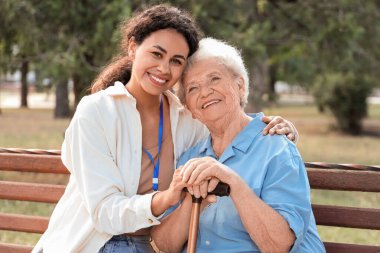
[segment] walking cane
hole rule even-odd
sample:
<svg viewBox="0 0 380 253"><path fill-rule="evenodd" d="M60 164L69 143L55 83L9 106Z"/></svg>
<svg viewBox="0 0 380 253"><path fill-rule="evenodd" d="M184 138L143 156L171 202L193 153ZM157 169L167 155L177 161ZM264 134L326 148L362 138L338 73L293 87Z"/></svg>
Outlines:
<svg viewBox="0 0 380 253"><path fill-rule="evenodd" d="M188 241L187 253L195 253L196 251L197 237L199 222L200 210L200 206L202 201L202 197L198 198L194 197L194 194L192 197L192 206L190 222L189 230ZM213 191L208 194L219 196L229 196L230 192L230 188L229 185L222 182L220 182Z"/></svg>

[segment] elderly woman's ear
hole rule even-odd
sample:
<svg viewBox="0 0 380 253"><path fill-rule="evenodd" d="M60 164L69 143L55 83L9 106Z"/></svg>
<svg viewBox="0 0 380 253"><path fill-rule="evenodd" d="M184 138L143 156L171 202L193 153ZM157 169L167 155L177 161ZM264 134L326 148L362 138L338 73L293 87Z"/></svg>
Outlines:
<svg viewBox="0 0 380 253"><path fill-rule="evenodd" d="M241 76L237 78L237 82L239 89L240 105L243 105L244 104L243 100L244 102L245 93L246 93L244 80Z"/></svg>

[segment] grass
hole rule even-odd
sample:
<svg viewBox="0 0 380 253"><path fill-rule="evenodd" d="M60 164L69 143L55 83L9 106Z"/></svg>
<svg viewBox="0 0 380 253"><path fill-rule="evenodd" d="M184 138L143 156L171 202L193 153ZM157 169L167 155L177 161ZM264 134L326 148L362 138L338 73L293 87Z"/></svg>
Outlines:
<svg viewBox="0 0 380 253"><path fill-rule="evenodd" d="M51 149L59 149L64 137L64 132L69 123L69 119L53 119L53 111L46 109L2 109L2 113L0 116L0 146L3 147L32 148Z"/></svg>
<svg viewBox="0 0 380 253"><path fill-rule="evenodd" d="M266 115L280 115L294 122L299 132L301 137L297 145L305 161L318 161L344 163L354 163L380 165L379 147L380 141L380 105L374 105L369 107L369 118L364 121L364 129L368 134L356 137L345 135L336 130L332 116L327 114L321 114L312 106L295 106L273 107L265 109ZM63 133L69 123L69 119L53 120L53 114L52 110L35 109L31 110L25 109L3 109L0 118L0 147L40 148L45 149L59 149L63 139ZM380 208L380 193L360 193L333 191L312 190L312 202L320 204L334 204L348 206L356 206ZM345 242L380 245L380 231L328 227L318 226L322 240L326 241ZM27 214L46 216L51 214L55 205L29 202L0 200L0 212ZM65 184L67 180L66 176L58 177L54 175L42 175L30 173L0 172L0 180L21 180L31 182L49 182ZM33 246L41 235L24 233L0 231L0 242L28 244Z"/></svg>
<svg viewBox="0 0 380 253"><path fill-rule="evenodd" d="M344 163L355 163L371 165L380 164L380 159L378 150L380 142L380 105L371 105L369 109L369 118L364 121L364 130L367 134L359 136L350 136L339 132L335 126L335 122L331 115L327 114L320 114L314 106L275 107L266 109L265 112L268 115L280 115L294 122L300 134L300 138L297 145L304 160L309 162L318 161Z"/></svg>

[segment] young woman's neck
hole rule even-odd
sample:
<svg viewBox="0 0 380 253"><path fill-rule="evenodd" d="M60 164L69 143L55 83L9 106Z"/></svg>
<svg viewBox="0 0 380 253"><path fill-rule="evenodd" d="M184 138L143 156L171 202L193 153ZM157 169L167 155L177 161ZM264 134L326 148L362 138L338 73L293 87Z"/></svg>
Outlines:
<svg viewBox="0 0 380 253"><path fill-rule="evenodd" d="M136 106L138 110L138 111L142 112L143 111L155 111L159 107L160 103L160 95L153 95L146 92L142 89L140 84L135 84L135 83L131 81L127 83L126 87L128 91L136 100Z"/></svg>

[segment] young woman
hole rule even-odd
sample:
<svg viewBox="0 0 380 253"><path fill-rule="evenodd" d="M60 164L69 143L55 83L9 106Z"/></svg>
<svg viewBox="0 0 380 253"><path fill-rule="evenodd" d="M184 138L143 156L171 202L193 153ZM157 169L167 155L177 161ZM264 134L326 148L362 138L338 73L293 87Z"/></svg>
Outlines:
<svg viewBox="0 0 380 253"><path fill-rule="evenodd" d="M198 31L191 17L179 9L163 5L158 5L145 10L132 18L122 25L122 53L111 62L100 74L92 86L92 94L82 99L65 135L65 140L62 146L62 161L71 173L70 179L65 192L52 214L48 228L32 252L84 252L153 252L150 243L150 227L157 224L167 208L181 200L182 195L171 183L177 160L180 154L207 135L207 129L199 122L193 119L174 94L169 91L181 76L188 57L198 49ZM294 135L296 131L291 129L291 124L285 122L285 129L280 130ZM284 124L282 120L273 122L271 126L279 122Z"/></svg>

